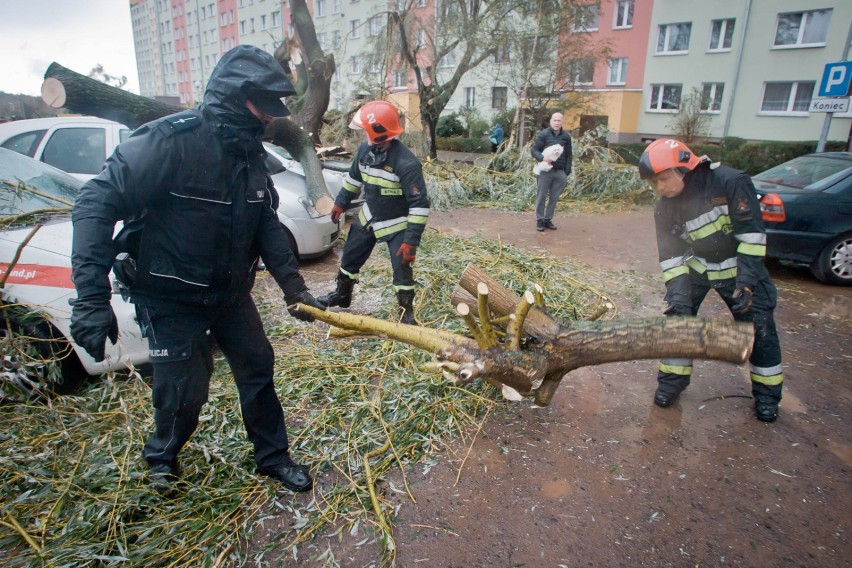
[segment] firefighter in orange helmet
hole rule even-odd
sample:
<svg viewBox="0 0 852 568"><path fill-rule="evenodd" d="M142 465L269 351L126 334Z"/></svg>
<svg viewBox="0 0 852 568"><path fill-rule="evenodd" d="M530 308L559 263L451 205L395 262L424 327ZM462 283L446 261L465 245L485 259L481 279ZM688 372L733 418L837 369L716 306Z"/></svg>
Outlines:
<svg viewBox="0 0 852 568"><path fill-rule="evenodd" d="M766 235L754 186L746 173L710 161L706 156L698 157L683 143L673 139L660 139L651 143L642 154L639 164L640 177L647 180L659 198L654 212L659 256L666 287L667 316L695 316L708 292L714 288L737 320L752 323L755 330L753 350L749 361L752 393L756 416L760 421L773 422L777 417L783 382L780 345L774 319L777 296L776 288L764 265ZM687 359L669 359L661 361L654 403L662 407L670 407L690 382L693 361Z"/></svg>
<svg viewBox="0 0 852 568"><path fill-rule="evenodd" d="M374 101L366 104L357 112L352 124L363 129L369 141L361 144L332 210L332 220L336 223L353 199L363 191L365 202L351 227L345 244L335 291L316 299L326 306L349 307L360 269L368 259L378 241L387 243L393 270L393 284L401 311L401 322L414 325L413 305L415 290L412 265L430 212L430 205L420 162L398 139L404 131L397 108L385 101Z"/></svg>

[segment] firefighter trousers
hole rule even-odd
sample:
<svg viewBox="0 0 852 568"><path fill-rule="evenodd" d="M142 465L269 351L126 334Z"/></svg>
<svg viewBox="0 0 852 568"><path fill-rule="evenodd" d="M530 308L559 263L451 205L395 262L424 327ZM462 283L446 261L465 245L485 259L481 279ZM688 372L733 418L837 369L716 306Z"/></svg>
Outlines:
<svg viewBox="0 0 852 568"><path fill-rule="evenodd" d="M378 241L371 229L365 228L357 218L352 224L344 248L340 268L342 272L352 279L357 281L357 276L360 270L369 258ZM415 285L412 266L402 264L402 258L396 254L404 241L405 231L400 231L393 234L387 242L393 273L393 287L395 291L408 290L414 290Z"/></svg>
<svg viewBox="0 0 852 568"><path fill-rule="evenodd" d="M732 313L736 321L753 323L755 334L753 349L749 360L752 395L756 401L777 403L781 401L783 380L780 343L774 319L774 310L777 299L777 289L769 276L766 272L753 291L753 303L749 312L745 314ZM679 394L689 385L693 366L692 359L668 359L662 361L658 375L659 390L668 394ZM715 289L729 309L734 303L733 294L736 287L733 279L711 285L703 275L690 270L692 297L692 315L695 316L711 288Z"/></svg>

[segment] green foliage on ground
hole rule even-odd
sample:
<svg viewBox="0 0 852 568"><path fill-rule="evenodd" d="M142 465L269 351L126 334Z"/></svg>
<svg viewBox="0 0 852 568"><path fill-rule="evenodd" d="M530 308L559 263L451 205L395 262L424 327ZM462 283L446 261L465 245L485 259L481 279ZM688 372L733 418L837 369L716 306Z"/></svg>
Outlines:
<svg viewBox="0 0 852 568"><path fill-rule="evenodd" d="M531 210L534 206L536 191L536 178L533 172L534 161L528 144L521 150L507 148L493 156L487 166L471 165L463 167L456 164L447 165L435 162L427 162L424 169L432 207L437 210L449 210L465 206L488 207L512 211ZM638 176L638 168L625 162L618 154L598 143L602 133L593 129L573 144L573 174L569 177L568 184L558 203L558 211L597 210L619 209L648 206L654 198L650 189Z"/></svg>
<svg viewBox="0 0 852 568"><path fill-rule="evenodd" d="M183 487L176 499L162 499L148 487L141 449L153 425L150 387L140 376L107 375L78 394L34 403L0 405L0 484L0 552L5 566L139 566L338 565L324 539L346 539L344 546L369 547L378 565L393 561L393 531L378 521L368 493L365 455L376 454L369 462L373 481L383 482L379 496L382 514L392 522L400 507L412 503L409 479L423 479L435 463L435 454L451 445L470 446L488 411L499 412L507 405L493 388L479 381L460 389L439 376L419 370L429 354L383 338L327 339L324 324L303 324L288 316L273 278L261 273L254 294L276 354L275 384L284 407L293 457L309 466L316 479L313 493L294 495L255 474L251 447L241 422L237 390L223 357L217 354L208 402L201 413L199 428L181 454ZM488 273L518 294L535 282L547 282L547 301L562 320L589 317L606 297L582 282L594 279L590 271L566 260L536 255L486 239L459 239L428 229L417 254L417 278L423 283L418 292L415 315L423 325L459 332L464 329L448 300L466 262L488 266ZM388 319L397 313L389 262L377 253L364 268L352 308ZM389 441L388 451L375 452Z"/></svg>

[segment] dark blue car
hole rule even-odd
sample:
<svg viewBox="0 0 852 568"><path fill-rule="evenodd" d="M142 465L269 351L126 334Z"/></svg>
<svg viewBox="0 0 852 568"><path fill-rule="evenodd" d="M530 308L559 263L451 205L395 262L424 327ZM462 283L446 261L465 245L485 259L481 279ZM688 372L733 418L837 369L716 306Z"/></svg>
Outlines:
<svg viewBox="0 0 852 568"><path fill-rule="evenodd" d="M761 202L761 209L767 230L767 256L809 266L812 273L822 282L835 285L852 286L852 153L830 152L801 156L759 174L752 178Z"/></svg>

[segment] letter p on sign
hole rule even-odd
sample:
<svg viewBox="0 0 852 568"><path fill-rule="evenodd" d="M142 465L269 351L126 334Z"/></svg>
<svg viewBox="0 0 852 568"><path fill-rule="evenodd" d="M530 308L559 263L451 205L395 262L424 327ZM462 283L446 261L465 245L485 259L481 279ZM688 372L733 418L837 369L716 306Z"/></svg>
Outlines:
<svg viewBox="0 0 852 568"><path fill-rule="evenodd" d="M852 80L852 61L839 62L826 64L820 84L818 95L821 97L845 97L849 93L850 83Z"/></svg>

